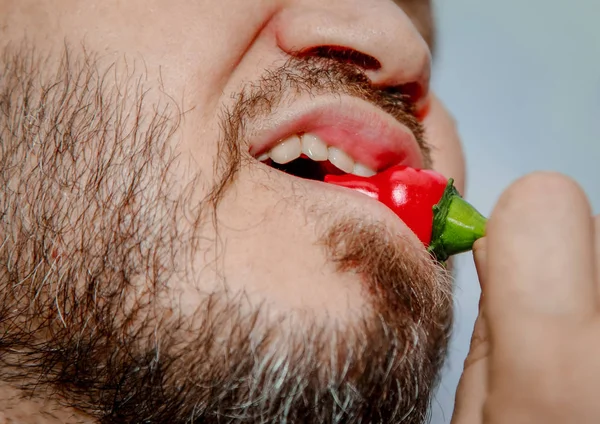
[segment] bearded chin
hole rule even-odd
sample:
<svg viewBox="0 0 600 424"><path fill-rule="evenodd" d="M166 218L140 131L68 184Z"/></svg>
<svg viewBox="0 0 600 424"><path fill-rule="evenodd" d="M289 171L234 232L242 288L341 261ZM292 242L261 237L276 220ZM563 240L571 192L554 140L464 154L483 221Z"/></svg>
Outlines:
<svg viewBox="0 0 600 424"><path fill-rule="evenodd" d="M177 196L172 172L175 161L168 147L178 122L177 107L143 114L143 87L134 87L129 103L123 100L123 90L106 91L108 73L100 72L92 60L72 61L67 54L54 75L41 74L45 63L23 48L5 54L0 80L0 188L0 381L33 396L53 394L64 404L105 423L198 423L422 423L427 419L430 400L445 353L451 321L451 284L446 272L423 251L406 248L410 244L379 224L366 224L357 219L345 218L324 231L319 244L338 272L362 276L369 310L351 322L325 323L305 312L291 311L284 316L273 316L267 303L249 308L242 293L232 293L225 288L205 294L193 314L184 316L166 305L173 283L190 284L194 278L179 268L183 252L199 252L198 240L218 208L219 193L224 192L240 165L238 126L245 118L238 115L224 123L222 177L205 199L194 204L184 193ZM194 223L184 230L182 221Z"/></svg>
<svg viewBox="0 0 600 424"><path fill-rule="evenodd" d="M156 298L124 310L120 297L103 297L101 302L93 301L89 292L84 295L69 290L50 301L36 303L35 313L21 309L19 318L3 308L3 330L9 328L2 340L4 379L35 395L42 387L51 388L70 406L95 417L102 422L186 423L191 422L274 423L423 423L427 420L431 396L444 356L450 321L449 297L444 274L418 255L409 257L401 243L390 244L378 226L357 226L356 221L337 224L325 237L326 246L342 272L361 272L371 293L372 312L349 323L326 324L297 311L290 311L286 316L272 317L266 305L249 311L242 294L215 292L206 297L192 317L165 318ZM114 275L110 283L123 288L131 283ZM32 322L36 327L7 327L8 322ZM92 288L94 282L90 279L85 282Z"/></svg>

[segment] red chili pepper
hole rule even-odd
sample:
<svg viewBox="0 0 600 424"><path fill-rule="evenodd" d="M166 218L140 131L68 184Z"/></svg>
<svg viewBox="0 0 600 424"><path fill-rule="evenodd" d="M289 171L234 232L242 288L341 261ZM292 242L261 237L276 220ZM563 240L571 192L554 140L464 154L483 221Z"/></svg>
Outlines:
<svg viewBox="0 0 600 424"><path fill-rule="evenodd" d="M453 179L448 180L440 174L430 170L423 170L402 166L395 166L372 177L362 177L350 174L340 175L326 175L325 182L357 190L378 200L390 208L417 236L434 256L440 261L444 261L451 255L470 250L474 242L485 234L486 219L471 205L463 199L453 185Z"/></svg>

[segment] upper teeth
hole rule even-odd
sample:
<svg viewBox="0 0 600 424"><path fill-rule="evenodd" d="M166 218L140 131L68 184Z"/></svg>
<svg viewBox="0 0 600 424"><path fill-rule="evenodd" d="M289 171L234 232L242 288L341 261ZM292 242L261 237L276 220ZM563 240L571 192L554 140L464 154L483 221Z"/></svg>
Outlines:
<svg viewBox="0 0 600 424"><path fill-rule="evenodd" d="M290 162L296 159L301 156L302 150L302 144L298 135L294 135L283 141L275 146L268 152L268 156L274 161L278 163L283 164Z"/></svg>
<svg viewBox="0 0 600 424"><path fill-rule="evenodd" d="M343 151L337 148L333 147L329 147L329 161L338 168L347 173L352 173L354 169L355 164L354 160Z"/></svg>
<svg viewBox="0 0 600 424"><path fill-rule="evenodd" d="M328 147L317 135L306 133L301 136L294 135L281 142L275 146L268 152L258 157L259 160L264 161L270 159L279 164L284 164L292 161L304 154L314 161L323 161L328 160L335 166L344 172L367 177L375 175L377 173L365 165L354 161L348 154L336 147Z"/></svg>
<svg viewBox="0 0 600 424"><path fill-rule="evenodd" d="M314 135L310 134L304 134L302 137L302 152L310 158L315 161L324 161L328 160L328 148L326 144L318 137Z"/></svg>

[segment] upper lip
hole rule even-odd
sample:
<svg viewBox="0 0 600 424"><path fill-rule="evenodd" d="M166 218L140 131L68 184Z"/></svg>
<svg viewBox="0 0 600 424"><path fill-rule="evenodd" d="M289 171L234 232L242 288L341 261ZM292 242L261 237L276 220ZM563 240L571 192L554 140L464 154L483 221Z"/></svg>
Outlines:
<svg viewBox="0 0 600 424"><path fill-rule="evenodd" d="M344 151L357 161L376 171L380 171L394 165L404 165L421 169L424 164L424 157L415 136L409 128L381 109L363 100L351 96L341 95L336 97L330 96L318 96L295 102L293 106L282 112L276 113L263 122L250 147L250 154L257 157L268 151L278 143L295 134L308 133L317 135L329 146L336 147Z"/></svg>

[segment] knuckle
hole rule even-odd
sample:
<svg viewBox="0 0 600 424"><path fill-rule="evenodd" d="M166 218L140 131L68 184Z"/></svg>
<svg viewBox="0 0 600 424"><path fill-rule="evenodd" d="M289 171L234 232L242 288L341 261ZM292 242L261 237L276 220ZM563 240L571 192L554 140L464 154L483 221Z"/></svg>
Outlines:
<svg viewBox="0 0 600 424"><path fill-rule="evenodd" d="M471 344L470 350L464 362L464 369L468 369L483 360L487 358L489 350L489 344L487 340L483 338L473 338Z"/></svg>
<svg viewBox="0 0 600 424"><path fill-rule="evenodd" d="M487 357L489 352L489 342L487 333L484 322L480 319L476 322L470 345L469 352L464 362L464 369L467 369Z"/></svg>

